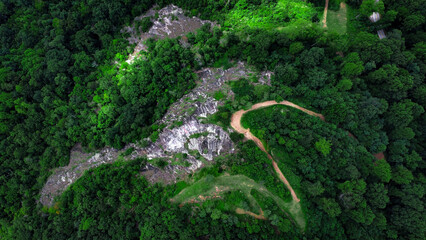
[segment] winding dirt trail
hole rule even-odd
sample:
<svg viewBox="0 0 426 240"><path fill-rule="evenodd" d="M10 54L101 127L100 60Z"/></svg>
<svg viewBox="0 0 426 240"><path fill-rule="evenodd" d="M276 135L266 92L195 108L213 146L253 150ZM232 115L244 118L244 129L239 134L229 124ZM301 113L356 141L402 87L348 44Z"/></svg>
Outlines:
<svg viewBox="0 0 426 240"><path fill-rule="evenodd" d="M253 105L250 109L246 110L240 110L234 113L231 118L231 126L239 133L244 134L246 139L253 140L260 149L267 154L268 158L271 159L273 167L281 181L283 182L290 192L294 203L298 204L300 201L292 187L279 168L277 164L272 157L266 150L261 141L250 132L250 129L245 129L241 124L241 119L244 114L250 111L265 107L276 105L284 105L292 107L300 110L308 114L319 118L325 122L325 117L321 114L314 112L300 106L285 100L280 102L272 101L267 101ZM375 158L379 160L385 158L383 152L380 153L372 154ZM352 133L348 132L348 135L356 139Z"/></svg>
<svg viewBox="0 0 426 240"><path fill-rule="evenodd" d="M285 100L281 102L271 101L267 101L253 105L249 110L240 110L233 114L231 118L231 126L238 132L244 135L247 139L254 141L259 148L267 154L268 158L272 160L273 167L281 181L283 182L290 192L292 197L292 200L297 203L301 201L297 196L295 192L286 178L279 168L277 164L272 157L266 150L261 141L250 132L250 129L245 129L241 124L241 119L244 114L251 111L261 108L275 105L279 104L289 106L300 110L312 116L319 117L321 120L326 121L323 115L306 109L295 104L291 102Z"/></svg>

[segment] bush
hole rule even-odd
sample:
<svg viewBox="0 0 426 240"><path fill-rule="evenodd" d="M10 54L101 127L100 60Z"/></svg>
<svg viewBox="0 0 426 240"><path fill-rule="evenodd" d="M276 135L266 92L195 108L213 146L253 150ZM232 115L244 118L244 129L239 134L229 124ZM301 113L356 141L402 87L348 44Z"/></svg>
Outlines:
<svg viewBox="0 0 426 240"><path fill-rule="evenodd" d="M168 164L168 162L163 159L159 159L161 160L158 160L157 165L159 168L164 169Z"/></svg>
<svg viewBox="0 0 426 240"><path fill-rule="evenodd" d="M135 150L133 149L135 148L132 147L128 148L123 154L122 152L122 156L128 156Z"/></svg>
<svg viewBox="0 0 426 240"><path fill-rule="evenodd" d="M153 23L149 17L146 17L144 18L136 24L138 24L137 29L138 27L138 31L140 27L143 33L144 31L144 33L149 31L149 30L153 25Z"/></svg>
<svg viewBox="0 0 426 240"><path fill-rule="evenodd" d="M216 99L218 101L224 98L225 96L225 94L224 93L220 91L216 91L214 94L214 99Z"/></svg>
<svg viewBox="0 0 426 240"><path fill-rule="evenodd" d="M235 133L237 132L232 132L230 135L231 140L235 143L239 142L239 141L244 139L244 135L243 134Z"/></svg>

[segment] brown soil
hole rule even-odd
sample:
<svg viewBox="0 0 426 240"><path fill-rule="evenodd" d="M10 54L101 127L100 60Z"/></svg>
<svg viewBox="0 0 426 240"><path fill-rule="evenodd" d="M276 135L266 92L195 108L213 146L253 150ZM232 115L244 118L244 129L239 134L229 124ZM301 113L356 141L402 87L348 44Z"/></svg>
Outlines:
<svg viewBox="0 0 426 240"><path fill-rule="evenodd" d="M381 152L379 153L373 154L374 157L378 160L384 159L385 157L383 152Z"/></svg>
<svg viewBox="0 0 426 240"><path fill-rule="evenodd" d="M238 214L244 214L249 215L257 219L264 220L268 220L266 219L268 218L264 217L264 214L261 208L260 211L260 215L258 214L252 213L254 212L247 211L243 209L239 208L236 208L235 212Z"/></svg>
<svg viewBox="0 0 426 240"><path fill-rule="evenodd" d="M223 192L229 191L229 188L220 188L217 186L215 186L215 193L214 191L212 195L202 196L204 195L199 195L196 197L188 200L180 204L179 207L181 207L186 204L200 203L210 199L221 199L222 197L220 194ZM169 200L173 202L173 199L171 199Z"/></svg>

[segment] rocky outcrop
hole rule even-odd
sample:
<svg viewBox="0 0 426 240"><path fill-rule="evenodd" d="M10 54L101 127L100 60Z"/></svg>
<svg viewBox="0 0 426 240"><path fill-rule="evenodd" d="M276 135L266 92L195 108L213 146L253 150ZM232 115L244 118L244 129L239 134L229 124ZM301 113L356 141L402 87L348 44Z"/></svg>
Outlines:
<svg viewBox="0 0 426 240"><path fill-rule="evenodd" d="M135 24L125 27L122 31L130 34L128 40L130 44L136 44L134 51L128 58L127 62L131 63L141 50L147 51L144 41L150 38L160 39L168 37L170 38L174 38L185 35L190 32L193 32L205 24L216 25L210 21L205 21L195 17L189 17L185 16L183 10L174 5L169 5L159 10L155 10L155 7L151 9L141 16L135 18L136 22L148 16L153 21L153 25L147 33L139 33L139 29L136 29Z"/></svg>
<svg viewBox="0 0 426 240"><path fill-rule="evenodd" d="M264 72L257 74L251 70L242 62L237 62L234 67L228 69L218 68L206 68L197 72L200 80L196 88L175 103L171 105L168 111L158 124L163 124L166 126L160 134L158 140L143 150L149 159L164 158L171 159L175 153L185 153L189 157L185 160L191 164L189 167L176 169L172 167L164 170L176 176L177 170L189 173L204 166L206 162L211 161L217 156L234 152L234 146L229 136L229 132L216 125L203 123L203 119L218 111L218 107L227 99L232 99L234 95L229 86L224 83L253 75L257 75L258 80L258 84L270 84L271 72ZM160 181L156 178L164 175L163 170L159 170L158 169L157 174L143 174L152 182ZM225 96L224 100L218 101L212 97L216 91L221 91ZM176 123L181 123L180 126L175 126ZM196 134L201 134L200 136L192 137ZM167 175L166 179L171 179ZM198 154L201 158L197 159Z"/></svg>
<svg viewBox="0 0 426 240"><path fill-rule="evenodd" d="M55 169L53 174L49 177L43 188L41 192L41 196L40 201L43 205L49 206L53 204L54 197L59 195L70 185L83 175L84 172L88 169L94 168L102 164L114 162L117 158L119 151L115 149L111 148L105 148L100 151L96 153L88 153L84 152L80 144L77 144L71 151L70 158L70 162L68 166L62 167Z"/></svg>

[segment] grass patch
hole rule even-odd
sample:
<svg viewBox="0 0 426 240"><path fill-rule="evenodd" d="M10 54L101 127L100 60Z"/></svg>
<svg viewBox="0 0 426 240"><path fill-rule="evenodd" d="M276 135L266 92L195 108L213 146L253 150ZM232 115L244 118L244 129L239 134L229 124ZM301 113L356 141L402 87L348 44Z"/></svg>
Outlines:
<svg viewBox="0 0 426 240"><path fill-rule="evenodd" d="M197 138L204 136L204 137L208 136L209 132L202 132L200 133L196 133L189 136L190 139Z"/></svg>
<svg viewBox="0 0 426 240"><path fill-rule="evenodd" d="M253 180L243 175L223 175L216 177L208 175L191 185L185 188L170 200L173 202L182 203L194 200L201 201L207 197L205 196L222 196L226 193L236 191L241 192L247 199L252 207L256 208L259 204L255 197L251 193L254 188L259 194L260 194L267 198L272 199L281 211L288 213L302 230L305 228L305 220L301 209L300 204L292 202L286 202L282 199L276 196L266 189L263 185L257 183ZM238 205L238 201L233 201L235 208L239 207L243 208L248 206Z"/></svg>
<svg viewBox="0 0 426 240"><path fill-rule="evenodd" d="M330 10L329 8L327 15L327 27L328 31L333 32L335 32L339 34L345 34L347 31L347 11L348 5L347 5L343 3L343 4L340 5L340 9L336 11Z"/></svg>
<svg viewBox="0 0 426 240"><path fill-rule="evenodd" d="M311 21L317 14L312 4L306 2L302 0L279 0L275 3L262 4L257 6L253 4L249 4L245 1L239 1L227 15L224 25L226 27L240 27L259 28L270 29L288 25L289 22L300 19Z"/></svg>
<svg viewBox="0 0 426 240"><path fill-rule="evenodd" d="M167 160L168 159L160 158L154 158L150 160L147 161L154 166L159 167L157 168L163 169L169 164Z"/></svg>
<svg viewBox="0 0 426 240"><path fill-rule="evenodd" d="M183 125L183 121L175 121L170 125L169 129L173 129L179 127Z"/></svg>
<svg viewBox="0 0 426 240"><path fill-rule="evenodd" d="M131 155L134 150L134 147L129 147L131 148L125 149L127 150L120 155L124 157Z"/></svg>
<svg viewBox="0 0 426 240"><path fill-rule="evenodd" d="M174 155L174 159L171 164L171 165L175 165L187 167L192 166L190 165L192 164L185 160L188 158L188 154L184 153L177 153Z"/></svg>

